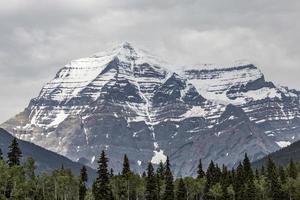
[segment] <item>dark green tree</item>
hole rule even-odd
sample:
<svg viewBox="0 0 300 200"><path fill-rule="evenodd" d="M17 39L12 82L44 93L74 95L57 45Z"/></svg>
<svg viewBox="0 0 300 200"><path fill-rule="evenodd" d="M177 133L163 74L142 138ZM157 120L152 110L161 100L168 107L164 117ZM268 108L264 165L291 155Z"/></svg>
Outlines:
<svg viewBox="0 0 300 200"><path fill-rule="evenodd" d="M186 200L187 198L187 189L185 184L182 178L180 178L179 181L176 192L176 200Z"/></svg>
<svg viewBox="0 0 300 200"><path fill-rule="evenodd" d="M206 181L204 189L204 199L207 200L211 199L211 197L209 193L210 193L210 189L213 188L211 187L217 183L216 178L216 169L215 165L213 161L211 161L207 170L206 175Z"/></svg>
<svg viewBox="0 0 300 200"><path fill-rule="evenodd" d="M129 160L126 154L124 155L123 164L122 175L125 176L127 176L131 173Z"/></svg>
<svg viewBox="0 0 300 200"><path fill-rule="evenodd" d="M163 196L163 200L174 200L174 188L173 177L170 166L169 158L167 157L165 169L165 190Z"/></svg>
<svg viewBox="0 0 300 200"><path fill-rule="evenodd" d="M236 171L236 172L233 185L235 193L235 199L238 200L243 200L244 196L245 187L244 168L242 164L240 163L237 168Z"/></svg>
<svg viewBox="0 0 300 200"><path fill-rule="evenodd" d="M88 182L88 177L87 170L85 166L83 166L80 171L79 184L79 200L84 200L86 195L87 190L86 185L87 180Z"/></svg>
<svg viewBox="0 0 300 200"><path fill-rule="evenodd" d="M279 180L279 176L278 173L277 168L274 162L269 157L267 165L267 176L269 184L270 189L269 190L269 197L273 200L280 200L284 199L283 196L282 187Z"/></svg>
<svg viewBox="0 0 300 200"><path fill-rule="evenodd" d="M145 199L148 200L158 200L157 193L157 187L155 178L154 169L150 161L147 168L147 171L146 184Z"/></svg>
<svg viewBox="0 0 300 200"><path fill-rule="evenodd" d="M164 178L165 170L165 168L163 163L162 160L159 164L159 165L156 172L159 178L162 179Z"/></svg>
<svg viewBox="0 0 300 200"><path fill-rule="evenodd" d="M249 180L249 179L253 180L253 172L250 161L247 154L246 153L243 161L244 174L243 178L245 179L245 182Z"/></svg>
<svg viewBox="0 0 300 200"><path fill-rule="evenodd" d="M202 160L200 159L199 161L197 173L197 177L198 179L206 177L205 176L205 172L203 170L202 164Z"/></svg>
<svg viewBox="0 0 300 200"><path fill-rule="evenodd" d="M97 172L98 176L93 184L92 191L95 199L100 200L111 200L111 189L109 181L108 163L108 159L106 156L104 151L102 151L100 158L98 162L99 165L98 170Z"/></svg>
<svg viewBox="0 0 300 200"><path fill-rule="evenodd" d="M278 170L279 168L279 177L281 184L285 184L287 179L286 176L286 174L284 168L281 166L279 166Z"/></svg>
<svg viewBox="0 0 300 200"><path fill-rule="evenodd" d="M20 165L20 160L22 156L22 153L20 149L16 138L13 138L11 145L9 146L9 150L7 155L8 161L7 161L10 167L17 165Z"/></svg>
<svg viewBox="0 0 300 200"><path fill-rule="evenodd" d="M3 154L1 148L0 149L0 160L3 160Z"/></svg>
<svg viewBox="0 0 300 200"><path fill-rule="evenodd" d="M295 163L294 164L293 160L291 160L288 167L288 176L294 179L298 178L297 177L297 169Z"/></svg>

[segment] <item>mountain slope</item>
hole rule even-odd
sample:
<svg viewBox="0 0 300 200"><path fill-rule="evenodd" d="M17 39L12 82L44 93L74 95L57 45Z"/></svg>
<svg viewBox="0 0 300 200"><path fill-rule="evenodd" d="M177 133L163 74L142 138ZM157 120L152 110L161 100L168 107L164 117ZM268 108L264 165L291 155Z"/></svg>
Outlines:
<svg viewBox="0 0 300 200"><path fill-rule="evenodd" d="M28 107L21 113L5 122L1 126L12 132L16 137L29 141L63 155L73 160L79 160L92 167L96 167L95 157L104 149L110 158L110 165L117 171L121 170L123 153L130 157L130 164L135 171L142 172L149 161L156 164L161 160L165 160L168 154L173 162L174 171L176 175L194 175L198 160L202 157L205 168L211 159L233 168L243 157L247 151L252 161L259 159L272 152L277 150L287 142L291 143L299 139L299 92L277 87L273 84L265 81L263 76L257 67L250 64L242 64L225 68L192 69L174 73L171 65L165 63L146 52L134 47L128 43L124 43L112 49L86 58L72 61L60 70L54 78L43 87L38 97L32 99Z"/></svg>
<svg viewBox="0 0 300 200"><path fill-rule="evenodd" d="M266 157L255 162L253 164L254 167L261 167L261 166L266 164L269 158L270 158L276 162L278 164L282 166L287 166L290 162L292 160L298 162L300 161L300 141L298 141L294 143L273 153L272 153Z"/></svg>
<svg viewBox="0 0 300 200"><path fill-rule="evenodd" d="M48 172L50 172L56 169L59 169L62 165L66 168L71 169L73 173L79 175L80 170L82 166L83 165L72 161L67 158L38 146L32 143L26 142L27 141L18 140L19 145L23 155L23 159L27 159L25 158L31 157L36 161L37 173ZM0 147L2 150L4 156L8 155L7 154L8 147L11 143L13 136L5 130L1 128L0 129ZM92 180L95 178L96 174L95 170L91 169L92 168L87 168L90 179Z"/></svg>

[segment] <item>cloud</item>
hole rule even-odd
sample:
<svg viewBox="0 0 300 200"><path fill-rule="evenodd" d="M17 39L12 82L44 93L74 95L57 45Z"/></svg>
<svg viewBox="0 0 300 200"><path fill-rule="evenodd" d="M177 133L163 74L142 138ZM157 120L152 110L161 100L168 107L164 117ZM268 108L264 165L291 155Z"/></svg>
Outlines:
<svg viewBox="0 0 300 200"><path fill-rule="evenodd" d="M298 22L299 16L300 2L296 0L285 1L259 0L246 1L236 0L217 1L213 0L164 0L143 1L139 0L88 0L84 1L76 0L43 0L12 0L8 1L0 1L0 76L1 110L0 121L3 121L22 110L28 104L29 99L37 95L42 85L53 77L58 69L71 60L88 55L105 49L112 43L124 41L131 41L138 45L171 62L179 64L188 64L210 62L219 63L230 62L240 59L246 59L258 64L269 80L295 88L300 89L299 73L300 49L300 26Z"/></svg>

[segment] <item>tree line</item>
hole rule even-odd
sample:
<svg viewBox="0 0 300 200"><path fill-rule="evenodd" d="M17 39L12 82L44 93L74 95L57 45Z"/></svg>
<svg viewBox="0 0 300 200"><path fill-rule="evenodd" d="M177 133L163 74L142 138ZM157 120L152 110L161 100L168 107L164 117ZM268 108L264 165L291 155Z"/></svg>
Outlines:
<svg viewBox="0 0 300 200"><path fill-rule="evenodd" d="M122 170L119 174L114 173L113 169L109 169L108 164L109 160L103 150L98 161L97 177L90 188L87 184L88 178L87 169L83 166L80 171L80 176L75 176L69 169L65 169L64 166L49 173L35 174L35 162L31 157L21 163L22 154L21 150L16 139L13 139L8 151L7 157L5 160L0 149L0 200L5 200L9 199L18 200L300 200L300 164L291 161L287 167L278 166L270 158L267 164L258 169L253 169L246 153L244 159L235 169L229 169L224 165L219 168L218 164L211 161L207 170L203 171L201 159L199 161L197 172L197 177L193 177L175 178L172 173L171 166L169 158L158 166L153 166L149 161L146 171L142 174L136 174L131 169L128 157L124 154L123 166Z"/></svg>

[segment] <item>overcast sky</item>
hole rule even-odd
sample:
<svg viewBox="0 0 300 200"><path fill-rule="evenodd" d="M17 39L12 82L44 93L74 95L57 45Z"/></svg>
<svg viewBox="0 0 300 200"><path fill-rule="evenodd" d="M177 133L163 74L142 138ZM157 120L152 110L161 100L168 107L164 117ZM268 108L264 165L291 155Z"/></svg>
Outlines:
<svg viewBox="0 0 300 200"><path fill-rule="evenodd" d="M172 63L183 64L206 63L226 63L241 59L246 59L258 65L264 73L268 80L300 90L300 0L189 0L144 0L84 0L80 1L74 0L0 0L0 123L23 110L27 105L30 99L37 96L43 84L50 80L61 67L73 59L84 57L105 49L113 43L129 41L155 54Z"/></svg>

